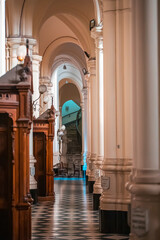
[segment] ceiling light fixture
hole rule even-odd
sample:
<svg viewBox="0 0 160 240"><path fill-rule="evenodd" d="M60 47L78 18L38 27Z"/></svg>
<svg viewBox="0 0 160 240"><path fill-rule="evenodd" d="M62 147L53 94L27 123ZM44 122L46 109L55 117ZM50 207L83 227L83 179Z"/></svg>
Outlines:
<svg viewBox="0 0 160 240"><path fill-rule="evenodd" d="M89 26L91 32L91 29L95 27L95 20L93 18L91 21L90 19L90 23Z"/></svg>
<svg viewBox="0 0 160 240"><path fill-rule="evenodd" d="M85 69L87 68L83 68L82 71L84 75L86 75L90 73Z"/></svg>
<svg viewBox="0 0 160 240"><path fill-rule="evenodd" d="M67 68L65 64L64 63L63 69L66 70Z"/></svg>

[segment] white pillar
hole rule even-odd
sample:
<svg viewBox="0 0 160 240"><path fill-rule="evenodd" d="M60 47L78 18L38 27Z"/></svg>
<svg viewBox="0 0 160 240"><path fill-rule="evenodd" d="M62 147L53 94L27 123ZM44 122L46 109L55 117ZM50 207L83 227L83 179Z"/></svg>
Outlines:
<svg viewBox="0 0 160 240"><path fill-rule="evenodd" d="M99 198L102 192L101 181L101 172L100 170L103 158L104 158L104 97L103 90L104 92L103 75L103 29L102 25L97 27L93 28L91 32L91 36L95 39L96 55L96 77L97 81L98 97L98 153L97 158L95 162L95 177L96 181L94 185L94 192L93 190L94 195L93 196L94 204L93 208L98 210L99 208Z"/></svg>
<svg viewBox="0 0 160 240"><path fill-rule="evenodd" d="M61 128L62 124L62 106L59 106L59 128Z"/></svg>
<svg viewBox="0 0 160 240"><path fill-rule="evenodd" d="M83 165L83 161L84 147L85 149L84 144L84 138L85 126L84 121L85 121L84 106L84 102L82 102L80 103L82 115L82 146L81 161L81 165Z"/></svg>
<svg viewBox="0 0 160 240"><path fill-rule="evenodd" d="M36 163L36 160L34 156L33 155L33 124L32 122L30 133L30 140L29 145L30 149L29 147L30 151L30 188L31 192L34 191L36 192L31 194L33 194L33 198L35 196L37 189L37 180L36 182L34 175L35 177L35 168L34 164Z"/></svg>
<svg viewBox="0 0 160 240"><path fill-rule="evenodd" d="M133 83L134 117L133 121L134 137L134 166L130 180L127 187L131 194L131 234L130 239L137 240L142 239L140 240L160 239L160 159L160 149L159 151L160 143L159 134L160 130L159 121L160 120L159 113L159 96L160 98L159 89L159 43L159 13L158 9L159 1L157 0L149 1L151 0L142 0L144 1L135 0L133 7L133 40L134 48L133 55L134 53L133 64L134 68Z"/></svg>
<svg viewBox="0 0 160 240"><path fill-rule="evenodd" d="M0 0L0 76L4 75L6 71L5 62L6 61L5 58L5 0Z"/></svg>
<svg viewBox="0 0 160 240"><path fill-rule="evenodd" d="M89 67L91 92L91 156L89 161L89 165L90 173L88 177L89 185L89 191L92 192L93 190L93 186L95 179L95 173L94 175L95 167L95 162L97 157L98 145L98 93L97 84L96 73L96 69L95 60L90 60L88 63Z"/></svg>
<svg viewBox="0 0 160 240"><path fill-rule="evenodd" d="M33 198L36 198L37 192L37 182L35 179L35 166L36 160L33 154L33 122L31 126L30 137L30 190ZM32 101L33 101L39 97L39 66L42 59L42 57L38 55L32 55L32 64L33 82L33 96ZM39 105L32 114L37 118L39 115ZM35 200L36 202L36 199Z"/></svg>
<svg viewBox="0 0 160 240"><path fill-rule="evenodd" d="M42 61L42 57L38 55L34 55L36 54L32 55L32 64L33 80L33 101L37 99L38 99L39 95L40 95L39 90L39 82L40 66L40 62ZM39 100L34 104L37 104L35 109L34 111L34 115L37 119L39 116L39 111L40 107Z"/></svg>
<svg viewBox="0 0 160 240"><path fill-rule="evenodd" d="M131 1L121 1L117 0L115 1L103 0L103 9L104 13L103 30L104 56L104 159L102 163L102 172L101 183L103 190L100 200L100 228L101 232L114 233L122 233L126 234L129 233L129 227L127 221L128 204L130 203L130 197L125 188L125 184L128 179L132 164L132 86L131 88L132 80L132 69L131 65L132 61L131 26Z"/></svg>
<svg viewBox="0 0 160 240"><path fill-rule="evenodd" d="M55 106L56 111L59 111L59 82L57 76L57 68L53 74L52 73L51 81L53 85L53 88L50 88L50 93L49 91L50 96L53 96L54 108ZM53 163L54 165L59 162L59 142L57 134L57 132L59 128L59 120L60 116L56 117L55 122L55 133L53 145L53 154L54 158L53 156L54 163Z"/></svg>
<svg viewBox="0 0 160 240"><path fill-rule="evenodd" d="M88 88L83 88L82 92L83 96L83 103L84 101L83 109L84 107L83 112L82 119L83 135L83 149L82 153L83 159L83 170L86 171L87 167L87 156L88 144L87 146L88 142L87 140L88 136L87 121L87 117L88 111L87 113L88 107Z"/></svg>
<svg viewBox="0 0 160 240"><path fill-rule="evenodd" d="M89 162L91 155L91 89L90 85L91 87L90 79L91 81L90 77L86 77L87 87L88 93L88 97L87 112L87 159L86 157L87 168L86 173L87 179L90 173L89 166ZM87 180L88 182L88 179Z"/></svg>

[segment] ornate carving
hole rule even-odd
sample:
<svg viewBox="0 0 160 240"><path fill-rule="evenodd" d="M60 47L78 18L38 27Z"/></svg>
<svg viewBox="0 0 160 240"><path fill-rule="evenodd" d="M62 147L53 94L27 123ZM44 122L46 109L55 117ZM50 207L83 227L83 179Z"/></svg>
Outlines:
<svg viewBox="0 0 160 240"><path fill-rule="evenodd" d="M51 118L55 118L55 109L53 105L52 105L50 110L49 111L49 117Z"/></svg>
<svg viewBox="0 0 160 240"><path fill-rule="evenodd" d="M25 66L27 67L25 67L19 71L20 79L22 81L27 81L29 73L30 73L30 71L29 67Z"/></svg>
<svg viewBox="0 0 160 240"><path fill-rule="evenodd" d="M11 134L12 136L12 163L15 164L15 133L13 130Z"/></svg>

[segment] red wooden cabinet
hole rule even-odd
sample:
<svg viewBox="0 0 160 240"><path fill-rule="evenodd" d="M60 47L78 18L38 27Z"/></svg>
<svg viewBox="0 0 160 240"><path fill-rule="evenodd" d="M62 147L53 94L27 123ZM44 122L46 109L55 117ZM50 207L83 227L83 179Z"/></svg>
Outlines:
<svg viewBox="0 0 160 240"><path fill-rule="evenodd" d="M37 182L38 197L39 196L46 196L46 135L42 132L37 132L35 133L34 134L34 156L35 156L37 161L35 165L35 178Z"/></svg>
<svg viewBox="0 0 160 240"><path fill-rule="evenodd" d="M35 165L35 177L37 181L38 195L38 199L41 200L54 200L54 188L53 167L53 146L54 134L55 114L55 110L52 104L51 109L49 109L45 112L37 119L33 121L33 125L34 147L34 155L37 161Z"/></svg>
<svg viewBox="0 0 160 240"><path fill-rule="evenodd" d="M28 56L25 61L25 65L18 65L0 78L0 238L10 240L31 240L31 199L29 191L29 135L32 116L32 80L31 63Z"/></svg>

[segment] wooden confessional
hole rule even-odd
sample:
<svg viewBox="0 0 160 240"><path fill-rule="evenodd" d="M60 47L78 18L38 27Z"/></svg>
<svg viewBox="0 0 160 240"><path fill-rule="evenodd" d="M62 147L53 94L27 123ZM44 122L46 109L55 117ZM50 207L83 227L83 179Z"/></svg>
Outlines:
<svg viewBox="0 0 160 240"><path fill-rule="evenodd" d="M31 202L32 200L29 193L29 137L32 115L32 78L30 57L26 57L24 65L18 65L1 77L0 78L0 239L15 240L31 240Z"/></svg>
<svg viewBox="0 0 160 240"><path fill-rule="evenodd" d="M54 190L53 169L53 146L54 134L55 114L55 110L53 105L52 103L51 109L49 109L45 112L38 118L33 121L33 127L34 149L34 155L37 161L35 165L35 177L37 181L38 199L39 200L54 200Z"/></svg>

